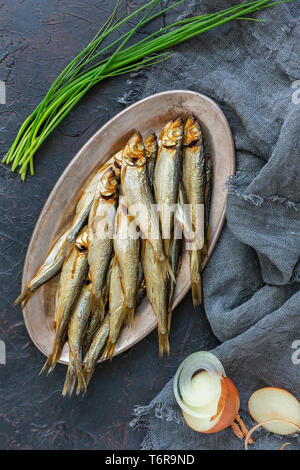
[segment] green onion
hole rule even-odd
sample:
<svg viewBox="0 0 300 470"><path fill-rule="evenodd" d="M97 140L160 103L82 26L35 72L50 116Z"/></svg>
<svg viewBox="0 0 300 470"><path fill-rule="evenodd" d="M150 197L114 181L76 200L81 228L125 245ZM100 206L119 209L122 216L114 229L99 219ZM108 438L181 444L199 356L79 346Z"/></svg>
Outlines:
<svg viewBox="0 0 300 470"><path fill-rule="evenodd" d="M97 83L105 79L131 72L167 59L171 54L162 52L167 49L225 23L235 19L256 20L247 16L252 13L282 3L295 0L286 0L274 2L267 0L254 1L237 5L215 13L201 15L177 21L161 29L130 46L125 47L136 31L166 12L185 1L181 0L159 12L152 14L154 9L158 6L161 0L151 0L125 18L115 21L120 0L118 0L111 15L103 26L86 48L77 55L61 73L52 85L44 98L22 125L13 144L3 159L3 163L10 164L12 171L17 170L24 182L29 167L30 175L34 174L33 159L38 149L50 134L88 91ZM131 19L139 14L143 15L136 25L117 39L102 48L103 41ZM110 55L106 57L109 51Z"/></svg>

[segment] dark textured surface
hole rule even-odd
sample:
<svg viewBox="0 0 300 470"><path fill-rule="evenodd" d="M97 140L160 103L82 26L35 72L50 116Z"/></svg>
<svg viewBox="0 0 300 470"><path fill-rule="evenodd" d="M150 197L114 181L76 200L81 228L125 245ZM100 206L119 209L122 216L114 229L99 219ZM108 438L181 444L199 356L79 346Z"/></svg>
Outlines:
<svg viewBox="0 0 300 470"><path fill-rule="evenodd" d="M60 395L66 369L60 364L48 378L37 376L44 362L44 357L31 342L24 325L20 307L14 309L11 304L19 293L23 263L30 237L42 207L59 176L75 154L93 133L124 107L118 100L129 88L126 76L102 84L92 91L49 139L39 152L35 176L24 183L6 167L0 166L0 251L1 255L0 278L0 339L6 343L7 365L0 365L0 449L136 449L143 437L143 431L130 431L128 426L134 404L146 404L155 396L174 373L180 361L192 351L213 347L217 343L201 310L194 312L189 294L174 312L171 340L172 354L168 359L159 360L156 331L129 351L108 364L98 367L86 397L82 398L63 399ZM0 154L4 155L22 122L44 95L52 81L73 56L91 39L111 9L111 1L81 0L6 0L0 2L0 79L5 81L7 86L7 105L0 105ZM127 1L126 10L130 11L139 2ZM200 330L206 331L199 343ZM158 20L155 29L163 23Z"/></svg>

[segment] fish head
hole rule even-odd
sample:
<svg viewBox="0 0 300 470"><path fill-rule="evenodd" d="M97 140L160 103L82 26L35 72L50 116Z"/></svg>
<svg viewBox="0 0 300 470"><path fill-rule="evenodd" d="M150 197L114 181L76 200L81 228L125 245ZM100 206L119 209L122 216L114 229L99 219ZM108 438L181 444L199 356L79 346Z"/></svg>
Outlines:
<svg viewBox="0 0 300 470"><path fill-rule="evenodd" d="M75 242L75 246L80 253L87 253L88 249L88 227L86 226L80 233L77 237Z"/></svg>
<svg viewBox="0 0 300 470"><path fill-rule="evenodd" d="M151 161L155 154L157 149L157 139L155 133L151 133L144 142L144 145L146 153L147 162Z"/></svg>
<svg viewBox="0 0 300 470"><path fill-rule="evenodd" d="M191 115L190 115L187 120L184 127L184 132L183 145L188 146L195 142L197 142L202 139L202 134L200 125L198 120L195 116Z"/></svg>
<svg viewBox="0 0 300 470"><path fill-rule="evenodd" d="M173 121L174 120L170 121L166 124L162 130L160 137L161 142L163 146L168 147L173 147L181 144L183 133L183 121L181 117L180 117Z"/></svg>
<svg viewBox="0 0 300 470"><path fill-rule="evenodd" d="M129 140L126 145L123 152L123 161L126 165L140 167L144 166L146 163L146 157L145 148L141 136L137 131Z"/></svg>
<svg viewBox="0 0 300 470"><path fill-rule="evenodd" d="M117 198L118 194L118 179L116 175L115 171L112 165L108 165L104 170L100 179L98 189L100 196L101 196L106 199L113 199Z"/></svg>

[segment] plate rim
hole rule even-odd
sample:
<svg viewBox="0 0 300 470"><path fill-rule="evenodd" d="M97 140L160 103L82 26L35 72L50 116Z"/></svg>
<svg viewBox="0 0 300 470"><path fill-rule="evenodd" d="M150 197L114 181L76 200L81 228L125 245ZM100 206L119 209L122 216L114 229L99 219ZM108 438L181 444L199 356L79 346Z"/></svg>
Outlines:
<svg viewBox="0 0 300 470"><path fill-rule="evenodd" d="M30 239L25 257L22 275L21 286L22 291L26 287L26 282L25 278L27 274L31 249L34 244L34 240L39 229L45 217L49 208L54 201L56 192L61 186L65 178L80 157L97 137L101 133L113 122L136 106L147 102L159 96L168 95L194 95L206 101L213 107L214 107L222 119L225 128L226 128L229 139L231 158L231 164L230 169L232 175L236 169L235 146L232 131L228 121L224 113L218 104L211 98L203 94L190 90L174 89L176 90L168 90L150 95L139 100L122 110L110 119L91 136L76 153L64 170L51 190L44 205L41 210ZM225 197L222 211L222 215L219 220L215 234L215 242L210 245L208 252L208 257L203 266L204 268L215 247L222 231L226 217L226 208L227 196ZM41 353L48 357L48 353L44 349L36 337L31 328L31 324L25 311L26 307L22 305L21 308L24 321L29 337ZM156 325L156 320L153 325L147 329L144 335L128 346L116 351L114 357L126 351L143 339L155 329ZM173 305L173 309L180 303L184 296L181 299L177 298ZM61 360L57 361L61 364L68 365L68 361Z"/></svg>

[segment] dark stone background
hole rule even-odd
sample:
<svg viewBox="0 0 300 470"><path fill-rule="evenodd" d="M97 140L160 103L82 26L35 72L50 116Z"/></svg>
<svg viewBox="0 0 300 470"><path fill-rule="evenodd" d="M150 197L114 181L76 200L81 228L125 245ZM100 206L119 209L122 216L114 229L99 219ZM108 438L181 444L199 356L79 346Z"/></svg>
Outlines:
<svg viewBox="0 0 300 470"><path fill-rule="evenodd" d="M217 344L201 309L194 311L189 293L174 313L171 340L172 353L169 358L159 359L156 331L126 353L98 367L85 398L62 399L61 393L66 367L59 365L50 377L37 376L44 362L44 357L32 343L25 328L20 307L13 308L12 303L19 293L23 263L30 238L41 209L59 176L82 145L106 122L125 107L118 101L128 89L127 76L104 82L94 89L51 136L37 154L36 175L23 183L6 167L0 165L0 302L0 339L7 344L7 365L0 365L0 449L136 449L144 436L144 431L131 431L128 426L134 405L148 403L172 376L182 359L195 350L211 348ZM7 86L7 105L0 105L0 155L3 156L11 144L21 123L40 101L57 75L94 35L110 12L114 3L109 0L0 0L0 79L5 81ZM129 0L122 5L123 10L130 11L139 3ZM161 18L147 30L158 29L166 19ZM134 86L143 86L137 79Z"/></svg>

